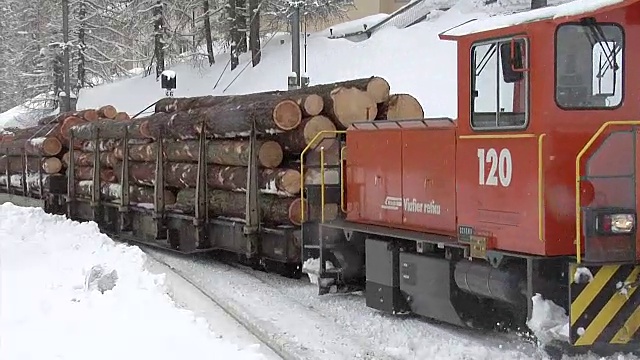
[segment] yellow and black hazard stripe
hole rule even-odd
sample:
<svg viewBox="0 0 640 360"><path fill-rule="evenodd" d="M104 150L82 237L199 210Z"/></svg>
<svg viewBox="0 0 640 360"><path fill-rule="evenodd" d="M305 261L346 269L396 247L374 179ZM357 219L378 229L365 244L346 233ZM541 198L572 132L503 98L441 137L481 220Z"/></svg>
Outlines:
<svg viewBox="0 0 640 360"><path fill-rule="evenodd" d="M640 343L640 290L638 290L638 282L640 274L640 266L631 264L617 265L579 266L572 264L571 268L570 301L570 342L575 346L610 345L627 345ZM579 267L587 268L594 277L589 281L574 282L574 275Z"/></svg>

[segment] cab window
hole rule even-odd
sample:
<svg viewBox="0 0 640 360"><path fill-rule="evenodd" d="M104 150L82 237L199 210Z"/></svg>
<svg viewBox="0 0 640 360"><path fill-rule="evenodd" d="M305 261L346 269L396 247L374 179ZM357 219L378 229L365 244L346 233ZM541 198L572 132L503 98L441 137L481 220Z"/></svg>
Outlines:
<svg viewBox="0 0 640 360"><path fill-rule="evenodd" d="M592 18L587 18L578 23L568 23L560 25L556 32L556 89L555 96L557 104L560 108L569 110L590 109L614 109L621 105L623 100L623 68L624 32L618 24L606 23L598 23Z"/></svg>
<svg viewBox="0 0 640 360"><path fill-rule="evenodd" d="M471 126L474 130L521 129L527 127L528 109L528 87L527 60L525 52L527 48L527 41L523 38L505 39L480 43L472 46L471 53Z"/></svg>

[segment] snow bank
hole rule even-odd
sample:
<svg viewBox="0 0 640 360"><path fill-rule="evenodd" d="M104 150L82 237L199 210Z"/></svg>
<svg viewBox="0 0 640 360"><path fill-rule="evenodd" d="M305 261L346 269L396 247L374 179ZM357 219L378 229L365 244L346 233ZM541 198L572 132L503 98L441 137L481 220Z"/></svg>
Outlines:
<svg viewBox="0 0 640 360"><path fill-rule="evenodd" d="M0 266L1 270L0 317L0 359L12 360L29 359L110 359L126 359L139 358L160 360L185 358L194 359L263 359L262 355L249 348L244 350L219 338L211 332L206 321L194 317L192 312L178 308L167 294L163 285L165 276L153 275L144 269L145 256L139 248L115 243L99 231L94 223L77 223L60 216L50 216L39 209L18 207L12 204L0 205ZM111 290L91 285L92 281L113 275L118 274L105 281L112 281L116 284Z"/></svg>
<svg viewBox="0 0 640 360"><path fill-rule="evenodd" d="M569 318L563 308L557 305L552 301L544 299L539 293L532 297L533 307L531 318L527 323L529 327L534 333L541 344L546 344L553 340L569 341Z"/></svg>

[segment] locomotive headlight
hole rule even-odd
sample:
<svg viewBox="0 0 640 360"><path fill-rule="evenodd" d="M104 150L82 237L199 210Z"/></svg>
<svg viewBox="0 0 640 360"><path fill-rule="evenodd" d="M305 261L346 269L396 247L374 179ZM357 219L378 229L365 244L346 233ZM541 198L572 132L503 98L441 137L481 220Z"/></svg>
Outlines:
<svg viewBox="0 0 640 360"><path fill-rule="evenodd" d="M599 218L597 223L598 231L607 234L627 234L631 233L635 230L635 226L636 220L634 214L602 214Z"/></svg>

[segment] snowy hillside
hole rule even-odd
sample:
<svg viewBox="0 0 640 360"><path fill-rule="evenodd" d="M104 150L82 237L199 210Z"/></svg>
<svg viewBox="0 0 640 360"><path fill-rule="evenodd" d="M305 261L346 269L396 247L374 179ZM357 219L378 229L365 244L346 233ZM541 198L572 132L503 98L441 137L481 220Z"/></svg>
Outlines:
<svg viewBox="0 0 640 360"><path fill-rule="evenodd" d="M424 108L426 116L456 116L456 43L438 39L439 33L469 20L489 16L490 11L505 11L505 7L477 7L472 0L461 2L450 10L436 15L429 20L406 29L386 28L378 32L369 40L358 43L343 39L328 39L329 30L311 34L307 40L307 56L302 61L303 70L307 72L313 84L377 75L386 78L390 83L394 93L407 92L417 97ZM217 54L215 66L204 65L197 68L187 62L171 68L177 73L176 97L214 94L238 94L277 89L287 89L287 77L291 71L291 44L289 34L279 34L270 39L263 40L262 62L255 68L250 66L250 54L243 54L239 67L230 73L228 67L229 54ZM112 104L119 110L134 114L166 95L154 77L140 75L120 81L80 91L77 109L98 107L105 104ZM19 107L0 114L0 127L28 126L30 121L23 116L17 120L15 116L23 110ZM356 28L361 28L364 22L375 24L385 15L376 15L363 20L359 20L333 27L336 31L344 33ZM213 88L222 74L218 87Z"/></svg>

